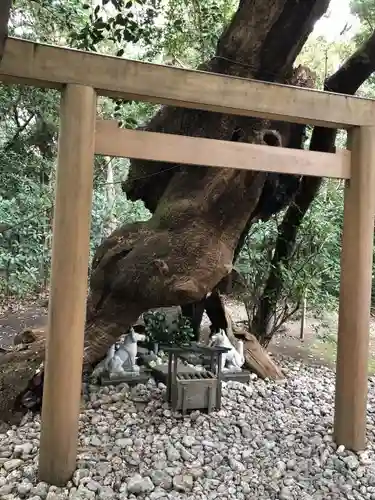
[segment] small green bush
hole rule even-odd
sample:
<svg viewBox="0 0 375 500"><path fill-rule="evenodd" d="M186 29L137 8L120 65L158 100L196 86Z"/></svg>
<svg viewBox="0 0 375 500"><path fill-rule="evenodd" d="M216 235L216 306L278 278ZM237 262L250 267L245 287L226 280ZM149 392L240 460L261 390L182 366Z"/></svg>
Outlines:
<svg viewBox="0 0 375 500"><path fill-rule="evenodd" d="M158 311L149 311L143 315L145 326L145 333L147 338L147 342L150 348L152 348L154 344L159 344L171 346L182 346L189 345L192 341L194 336L192 327L189 319L181 315L177 318L179 319L172 322L174 328L168 328L165 313Z"/></svg>

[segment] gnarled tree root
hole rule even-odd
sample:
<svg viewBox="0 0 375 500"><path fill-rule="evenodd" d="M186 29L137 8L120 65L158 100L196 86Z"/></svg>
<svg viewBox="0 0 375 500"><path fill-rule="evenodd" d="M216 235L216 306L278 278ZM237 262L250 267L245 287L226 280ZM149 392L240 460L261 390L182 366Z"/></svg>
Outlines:
<svg viewBox="0 0 375 500"><path fill-rule="evenodd" d="M0 420L12 423L18 423L27 410L22 401L23 396L34 386L34 378L39 367L44 360L45 352L45 342L43 338L32 343L18 345L12 350L0 356Z"/></svg>

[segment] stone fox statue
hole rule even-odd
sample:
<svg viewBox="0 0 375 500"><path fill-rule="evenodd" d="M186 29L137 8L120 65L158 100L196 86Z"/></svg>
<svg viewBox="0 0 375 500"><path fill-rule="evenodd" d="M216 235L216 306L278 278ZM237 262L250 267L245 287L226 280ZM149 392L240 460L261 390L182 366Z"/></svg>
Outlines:
<svg viewBox="0 0 375 500"><path fill-rule="evenodd" d="M211 337L210 342L210 346L217 346L224 347L230 349L227 353L222 354L221 363L221 367L222 371L241 371L245 361L244 356L243 347L243 343L240 339L238 342L238 350L233 346L224 330L221 329Z"/></svg>
<svg viewBox="0 0 375 500"><path fill-rule="evenodd" d="M97 366L93 372L92 376L95 378L99 377L103 372L107 372L110 378L118 376L122 376L129 373L139 373L139 368L136 363L137 351L137 343L146 339L145 335L135 332L133 328L131 328L129 333L127 334L123 343L113 344L108 351L106 356Z"/></svg>

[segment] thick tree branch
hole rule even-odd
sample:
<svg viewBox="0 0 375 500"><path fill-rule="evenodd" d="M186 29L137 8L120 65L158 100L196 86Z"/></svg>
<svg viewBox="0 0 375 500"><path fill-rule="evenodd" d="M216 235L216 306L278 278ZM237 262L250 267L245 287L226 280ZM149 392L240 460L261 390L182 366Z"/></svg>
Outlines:
<svg viewBox="0 0 375 500"><path fill-rule="evenodd" d="M271 264L271 269L253 322L252 329L256 334L262 345L267 345L271 339L274 332L272 326L272 319L275 313L277 304L283 285L281 269L290 267L292 254L295 247L297 234L304 217L317 194L323 179L311 177L303 177L301 184L293 203L289 207L279 228L274 254ZM350 95L354 94L359 88L375 70L375 31L370 38L348 59L338 71L325 81L325 90ZM310 150L326 152L333 152L337 130L315 126L310 143Z"/></svg>
<svg viewBox="0 0 375 500"><path fill-rule="evenodd" d="M29 115L29 116L22 125L19 123L18 119L16 120L18 125L18 129L17 130L11 139L5 144L4 148L4 152L7 152L12 149L25 129L29 126L30 123L36 115L36 113L33 113Z"/></svg>

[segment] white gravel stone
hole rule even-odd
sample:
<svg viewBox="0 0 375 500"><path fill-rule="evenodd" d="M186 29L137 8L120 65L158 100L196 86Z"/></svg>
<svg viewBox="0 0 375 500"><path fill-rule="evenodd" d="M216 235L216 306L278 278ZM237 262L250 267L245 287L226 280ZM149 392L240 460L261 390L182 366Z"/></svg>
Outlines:
<svg viewBox="0 0 375 500"><path fill-rule="evenodd" d="M120 438L115 441L115 445L119 447L120 448L127 448L132 446L133 442L133 440L129 438Z"/></svg>
<svg viewBox="0 0 375 500"><path fill-rule="evenodd" d="M20 497L23 498L27 496L29 496L28 495L32 489L32 484L29 482L21 482L21 483L17 485L17 492Z"/></svg>
<svg viewBox="0 0 375 500"><path fill-rule="evenodd" d="M90 475L90 471L87 469L83 468L75 471L72 478L72 481L75 486L79 486L79 485L84 478L88 478Z"/></svg>
<svg viewBox="0 0 375 500"><path fill-rule="evenodd" d="M217 500L247 500L254 497L260 500L375 500L375 383L375 379L370 379L368 410L368 448L359 454L355 454L333 443L332 435L334 392L334 375L329 369L317 366L311 367L285 359L281 361L287 373L287 381L280 383L266 382L254 377L248 386L233 382L223 384L222 409L209 415L196 411L185 417L172 411L165 401L165 385L150 383L130 389L126 386L99 387L87 385L86 404L80 418L79 453L76 470L70 482L63 488L52 487L37 480L37 458L40 428L40 417L28 415L19 427L12 427L0 436L0 500L135 500Z"/></svg>
<svg viewBox="0 0 375 500"><path fill-rule="evenodd" d="M18 468L23 464L23 460L17 459L14 459L4 462L3 467L6 470L4 471L10 472Z"/></svg>
<svg viewBox="0 0 375 500"><path fill-rule="evenodd" d="M182 441L183 445L189 448L193 446L196 443L195 438L194 436L190 435L184 435Z"/></svg>
<svg viewBox="0 0 375 500"><path fill-rule="evenodd" d="M15 484L11 483L8 483L1 486L0 487L0 498L2 498L7 495L10 495L13 491L15 488Z"/></svg>
<svg viewBox="0 0 375 500"><path fill-rule="evenodd" d="M63 493L59 492L50 491L47 495L46 500L66 500L68 495Z"/></svg>
<svg viewBox="0 0 375 500"><path fill-rule="evenodd" d="M170 490L172 487L172 478L166 471L162 470L154 470L150 472L150 477L152 481L155 486L159 486L165 490Z"/></svg>
<svg viewBox="0 0 375 500"><path fill-rule="evenodd" d="M20 444L15 446L14 449L14 455L19 456L25 455L29 455L32 451L34 446L32 443L23 443L25 444Z"/></svg>
<svg viewBox="0 0 375 500"><path fill-rule="evenodd" d="M79 489L69 494L69 500L95 500L95 493L85 488L79 488Z"/></svg>
<svg viewBox="0 0 375 500"><path fill-rule="evenodd" d="M49 486L45 483L42 482L38 483L37 483L32 492L35 496L38 496L44 499L47 497L48 491Z"/></svg>
<svg viewBox="0 0 375 500"><path fill-rule="evenodd" d="M103 486L100 490L98 494L98 499L101 500L110 500L114 498L115 498L115 494L113 490L110 486Z"/></svg>
<svg viewBox="0 0 375 500"><path fill-rule="evenodd" d="M141 475L137 474L129 479L127 485L127 489L129 493L133 493L137 495L144 493L150 492L154 489L154 485L149 477L142 477Z"/></svg>
<svg viewBox="0 0 375 500"><path fill-rule="evenodd" d="M174 488L178 491L185 492L190 491L193 487L193 477L190 475L177 475L173 477L173 484Z"/></svg>

